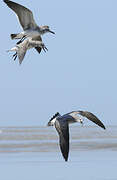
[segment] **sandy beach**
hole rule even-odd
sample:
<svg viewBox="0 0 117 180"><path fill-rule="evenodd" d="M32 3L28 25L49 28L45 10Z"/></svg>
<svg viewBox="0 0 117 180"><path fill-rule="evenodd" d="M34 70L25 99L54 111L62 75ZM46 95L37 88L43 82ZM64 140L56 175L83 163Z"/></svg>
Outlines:
<svg viewBox="0 0 117 180"><path fill-rule="evenodd" d="M70 143L70 148L69 161L65 162L60 152L58 144L58 137L56 133L53 128L43 127L20 127L22 128L12 127L6 128L4 127L0 128L0 158L1 180L62 180L66 178L68 180L79 180L77 179L84 180L117 180L117 127L107 127L106 131L101 130L96 127L83 127L72 126L70 129L71 138Z"/></svg>

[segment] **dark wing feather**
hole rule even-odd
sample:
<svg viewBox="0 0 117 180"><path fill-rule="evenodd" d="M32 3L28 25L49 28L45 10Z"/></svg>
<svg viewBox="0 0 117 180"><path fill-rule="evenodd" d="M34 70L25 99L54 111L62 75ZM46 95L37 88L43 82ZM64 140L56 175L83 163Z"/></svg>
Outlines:
<svg viewBox="0 0 117 180"><path fill-rule="evenodd" d="M41 41L42 43L42 40L41 36L35 36L37 37L32 38L32 40ZM35 48L40 55L42 48L40 47L35 47Z"/></svg>
<svg viewBox="0 0 117 180"><path fill-rule="evenodd" d="M35 47L35 48L40 55L42 48L40 47Z"/></svg>
<svg viewBox="0 0 117 180"><path fill-rule="evenodd" d="M7 5L7 6L13 10L17 15L20 23L24 30L28 29L29 28L33 28L37 27L37 26L33 17L32 11L25 7L19 4L8 0L4 0L4 1Z"/></svg>
<svg viewBox="0 0 117 180"><path fill-rule="evenodd" d="M80 115L81 115L87 118L96 124L104 129L106 129L104 125L95 115L90 112L86 111L78 111Z"/></svg>
<svg viewBox="0 0 117 180"><path fill-rule="evenodd" d="M55 127L59 135L59 142L61 151L63 156L66 162L68 160L69 148L69 129L67 121L56 120L55 125Z"/></svg>

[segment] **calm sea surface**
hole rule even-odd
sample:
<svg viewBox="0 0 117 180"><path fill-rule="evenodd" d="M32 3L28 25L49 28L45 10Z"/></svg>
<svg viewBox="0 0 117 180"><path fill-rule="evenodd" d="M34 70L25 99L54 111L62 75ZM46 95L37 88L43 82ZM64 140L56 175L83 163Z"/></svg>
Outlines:
<svg viewBox="0 0 117 180"><path fill-rule="evenodd" d="M69 161L65 163L60 151L58 141L58 135L53 127L0 127L0 180L47 180L61 180L66 178L68 180L117 180L117 126L109 127L105 130L97 127L90 127L70 126L70 148Z"/></svg>

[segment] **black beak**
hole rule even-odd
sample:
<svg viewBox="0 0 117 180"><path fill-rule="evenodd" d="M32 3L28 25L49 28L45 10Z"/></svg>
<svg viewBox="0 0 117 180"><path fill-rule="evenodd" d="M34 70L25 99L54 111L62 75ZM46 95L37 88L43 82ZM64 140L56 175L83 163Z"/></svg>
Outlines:
<svg viewBox="0 0 117 180"><path fill-rule="evenodd" d="M50 33L54 34L56 33L50 30L49 31Z"/></svg>

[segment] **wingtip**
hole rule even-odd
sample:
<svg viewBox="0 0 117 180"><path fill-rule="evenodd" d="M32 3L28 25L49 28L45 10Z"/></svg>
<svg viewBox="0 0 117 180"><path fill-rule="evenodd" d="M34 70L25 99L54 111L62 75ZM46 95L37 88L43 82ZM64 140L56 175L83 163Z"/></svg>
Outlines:
<svg viewBox="0 0 117 180"><path fill-rule="evenodd" d="M65 162L68 162L68 158L69 157L65 158Z"/></svg>
<svg viewBox="0 0 117 180"><path fill-rule="evenodd" d="M106 130L106 128L102 122L100 123L102 124L96 124L99 126L105 130Z"/></svg>
<svg viewBox="0 0 117 180"><path fill-rule="evenodd" d="M63 156L66 163L68 160L68 154L65 155L64 153Z"/></svg>
<svg viewBox="0 0 117 180"><path fill-rule="evenodd" d="M96 124L105 130L106 128L102 122L100 121L101 124Z"/></svg>
<svg viewBox="0 0 117 180"><path fill-rule="evenodd" d="M19 66L21 66L22 62L22 61L19 60Z"/></svg>

